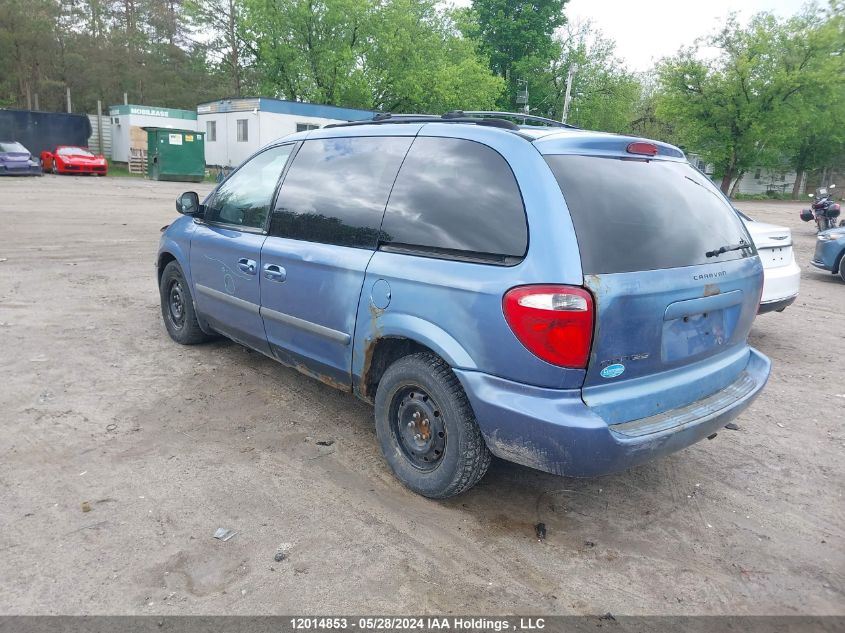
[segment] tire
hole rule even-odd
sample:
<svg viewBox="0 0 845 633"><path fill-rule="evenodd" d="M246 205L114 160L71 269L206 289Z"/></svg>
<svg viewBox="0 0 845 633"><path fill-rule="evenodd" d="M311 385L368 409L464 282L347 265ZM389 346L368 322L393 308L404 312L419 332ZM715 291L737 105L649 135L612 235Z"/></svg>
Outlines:
<svg viewBox="0 0 845 633"><path fill-rule="evenodd" d="M60 175L60 173L57 162L54 158L52 165L52 169L51 170L53 174Z"/></svg>
<svg viewBox="0 0 845 633"><path fill-rule="evenodd" d="M838 269L838 273L843 282L845 282L845 253L840 258Z"/></svg>
<svg viewBox="0 0 845 633"><path fill-rule="evenodd" d="M172 261L166 265L161 277L160 288L160 296L162 316L169 335L175 342L185 345L191 345L200 343L210 340L210 336L203 332L198 322L190 289L178 262Z"/></svg>
<svg viewBox="0 0 845 633"><path fill-rule="evenodd" d="M484 476L491 462L491 455L480 432L473 411L460 383L450 367L433 353L423 352L401 358L388 368L379 382L375 399L376 432L383 455L399 481L414 492L430 498L443 499L457 495L471 488Z"/></svg>

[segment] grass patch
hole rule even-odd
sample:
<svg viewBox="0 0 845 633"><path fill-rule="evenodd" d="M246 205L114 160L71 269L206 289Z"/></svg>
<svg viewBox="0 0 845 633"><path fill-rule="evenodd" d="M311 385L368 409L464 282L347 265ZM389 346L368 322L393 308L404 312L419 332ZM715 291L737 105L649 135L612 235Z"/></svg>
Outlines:
<svg viewBox="0 0 845 633"><path fill-rule="evenodd" d="M108 175L118 177L141 178L146 179L146 174L140 173L130 173L126 164L122 163L113 163L109 158L108 163ZM202 182L217 183L217 176L216 171L207 169L205 171L205 175Z"/></svg>
<svg viewBox="0 0 845 633"><path fill-rule="evenodd" d="M130 173L127 166L124 164L115 164L110 160L108 160L108 176L139 178L145 178L145 174L134 173Z"/></svg>

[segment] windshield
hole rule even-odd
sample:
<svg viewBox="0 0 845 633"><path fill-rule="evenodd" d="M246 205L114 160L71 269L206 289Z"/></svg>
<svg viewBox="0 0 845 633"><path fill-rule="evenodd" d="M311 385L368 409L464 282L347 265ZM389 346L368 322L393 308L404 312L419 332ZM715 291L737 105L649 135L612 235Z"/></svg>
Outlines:
<svg viewBox="0 0 845 633"><path fill-rule="evenodd" d="M708 258L707 253L722 248L752 242L735 210L708 178L685 162L565 155L554 155L545 157L560 186L571 215L578 241L584 274L615 273L672 268L739 259L755 253L752 248L729 250Z"/></svg>
<svg viewBox="0 0 845 633"><path fill-rule="evenodd" d="M4 152L29 153L29 152L24 146L17 142L0 142L0 152Z"/></svg>
<svg viewBox="0 0 845 633"><path fill-rule="evenodd" d="M63 147L58 150L57 154L63 156L75 156L94 157L95 155L91 152L85 148L73 147Z"/></svg>

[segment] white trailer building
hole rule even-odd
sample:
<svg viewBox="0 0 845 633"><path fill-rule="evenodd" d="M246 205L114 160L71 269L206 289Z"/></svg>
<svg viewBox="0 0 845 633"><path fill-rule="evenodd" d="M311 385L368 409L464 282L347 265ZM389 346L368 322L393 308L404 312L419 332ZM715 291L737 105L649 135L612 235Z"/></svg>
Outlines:
<svg viewBox="0 0 845 633"><path fill-rule="evenodd" d="M235 167L264 145L289 134L341 121L370 119L374 112L340 107L259 97L228 99L200 104L197 108L198 131L206 133L205 152L206 164L210 166Z"/></svg>
<svg viewBox="0 0 845 633"><path fill-rule="evenodd" d="M197 113L193 111L147 106L133 105L118 105L109 107L111 135L111 156L113 161L124 163L128 163L132 152L146 152L147 144L147 137L144 127L157 127L197 131Z"/></svg>

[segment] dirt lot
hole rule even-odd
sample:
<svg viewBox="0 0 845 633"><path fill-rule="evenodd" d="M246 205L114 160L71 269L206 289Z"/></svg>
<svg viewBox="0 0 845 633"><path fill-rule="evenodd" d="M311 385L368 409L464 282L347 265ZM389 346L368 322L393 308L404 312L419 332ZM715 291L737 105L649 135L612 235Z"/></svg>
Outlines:
<svg viewBox="0 0 845 633"><path fill-rule="evenodd" d="M47 176L0 181L0 614L383 613L845 614L845 504L843 500L845 429L845 284L808 266L815 240L811 227L798 221L799 203L752 203L739 205L755 218L791 226L804 272L800 300L782 314L765 315L756 321L751 342L774 360L771 382L752 408L737 420L741 428L630 472L595 480L563 479L499 461L475 490L448 502L432 502L408 492L395 481L380 458L369 406L225 340L187 349L169 341L160 318L153 264L160 228L174 217L173 198L191 184ZM211 538L218 526L238 530L228 543ZM540 520L547 524L548 540L539 543L532 527ZM273 561L279 547L286 548L287 560Z"/></svg>

